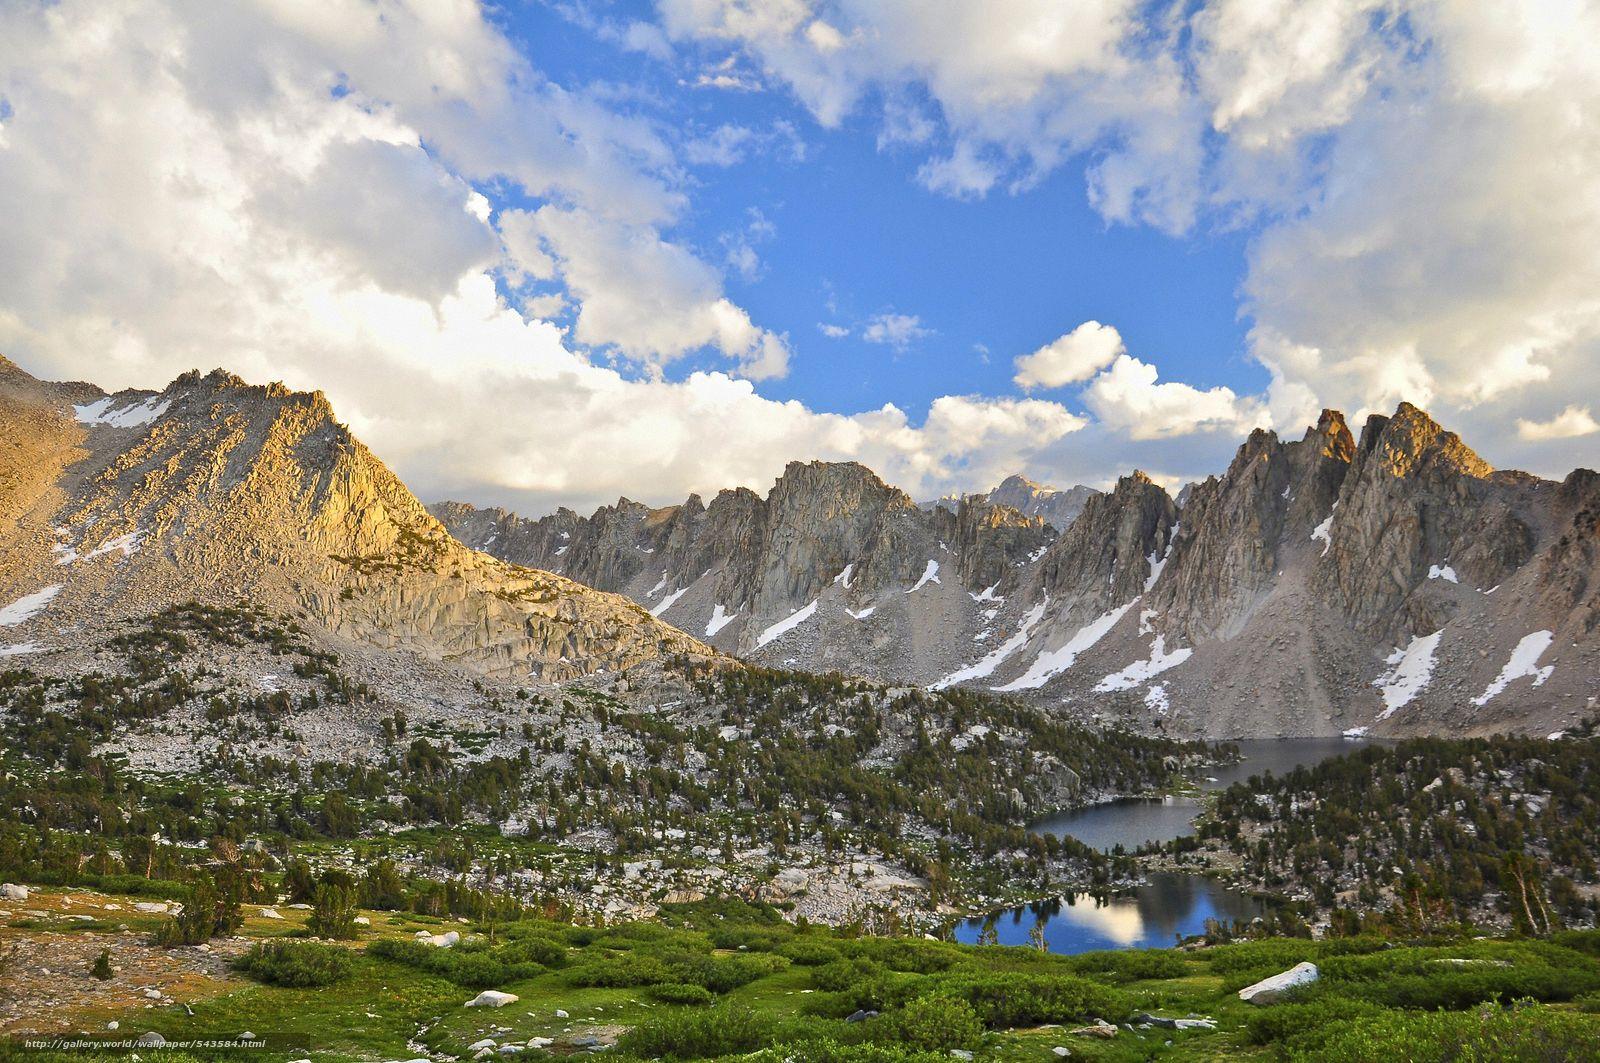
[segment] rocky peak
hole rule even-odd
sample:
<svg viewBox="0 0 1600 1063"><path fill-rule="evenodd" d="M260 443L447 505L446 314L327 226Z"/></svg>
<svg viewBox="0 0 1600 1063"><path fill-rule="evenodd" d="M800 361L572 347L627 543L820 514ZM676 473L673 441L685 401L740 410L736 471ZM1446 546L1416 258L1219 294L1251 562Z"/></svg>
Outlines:
<svg viewBox="0 0 1600 1063"><path fill-rule="evenodd" d="M122 392L107 409L137 411L112 421L85 419L60 406L45 412L82 444L70 466L65 455L47 469L57 497L37 496L29 527L49 532L12 543L12 573L61 585L50 610L91 623L144 613L190 598L230 605L241 599L295 614L358 643L446 658L479 672L560 678L656 660L666 653L710 651L621 598L605 595L545 572L521 569L463 547L436 521L382 462L337 422L324 395L243 383L229 373L185 374L160 392ZM2 407L6 435L27 433L30 420Z"/></svg>
<svg viewBox="0 0 1600 1063"><path fill-rule="evenodd" d="M1177 518L1177 508L1172 499L1141 470L1122 477L1111 492L1090 498L1074 524L1048 548L1040 564L1040 586L1053 600L1069 602L1074 617L1086 618L1123 604L1143 593L1154 569L1165 556Z"/></svg>
<svg viewBox="0 0 1600 1063"><path fill-rule="evenodd" d="M1400 639L1423 628L1436 629L1450 619L1452 602L1429 594L1414 595L1433 571L1446 567L1486 590L1529 559L1534 541L1533 532L1512 506L1511 492L1492 482L1493 468L1416 406L1402 402L1392 417L1370 416L1328 521L1325 558L1316 571L1315 588L1354 624Z"/></svg>

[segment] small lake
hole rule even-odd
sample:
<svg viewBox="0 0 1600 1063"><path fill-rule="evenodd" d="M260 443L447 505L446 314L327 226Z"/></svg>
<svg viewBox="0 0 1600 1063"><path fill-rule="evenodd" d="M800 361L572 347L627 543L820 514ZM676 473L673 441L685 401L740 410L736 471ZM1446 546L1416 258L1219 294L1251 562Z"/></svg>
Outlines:
<svg viewBox="0 0 1600 1063"><path fill-rule="evenodd" d="M1034 927L1041 924L1049 951L1067 954L1104 949L1172 946L1180 938L1204 932L1206 920L1247 921L1265 912L1263 902L1197 873L1162 872L1150 874L1143 885L1098 899L1086 893L1076 893L960 922L955 929L956 941L976 944L991 923L1001 945L1029 945ZM1120 844L1130 851L1149 841L1165 841L1192 834L1202 801L1191 796L1149 799L1128 798L1050 817L1029 826L1039 833L1074 837L1093 847L1107 851ZM1364 742L1337 738L1239 741L1240 762L1207 768L1208 775L1199 780L1202 790L1217 790L1265 773L1280 774L1361 748Z"/></svg>
<svg viewBox="0 0 1600 1063"><path fill-rule="evenodd" d="M1166 841L1194 834L1194 820L1201 807L1201 800L1189 797L1126 798L1048 817L1030 825L1030 831L1056 836L1073 836L1093 848L1109 850L1120 844L1130 851L1147 842ZM1312 765L1359 748L1366 742L1338 738L1245 740L1237 742L1242 758L1239 762L1207 768L1208 777L1200 780L1202 789L1221 789L1263 773L1283 774L1298 766Z"/></svg>
<svg viewBox="0 0 1600 1063"><path fill-rule="evenodd" d="M1200 875L1161 872L1149 874L1147 883L1100 900L1081 892L996 913L992 918L999 945L1030 945L1032 928L1043 920L1045 938L1051 953L1070 954L1106 949L1174 946L1179 937L1202 933L1208 917L1224 922L1246 921L1264 913L1264 904L1248 895ZM968 944L978 943L988 920L981 917L961 921L955 929L955 940Z"/></svg>

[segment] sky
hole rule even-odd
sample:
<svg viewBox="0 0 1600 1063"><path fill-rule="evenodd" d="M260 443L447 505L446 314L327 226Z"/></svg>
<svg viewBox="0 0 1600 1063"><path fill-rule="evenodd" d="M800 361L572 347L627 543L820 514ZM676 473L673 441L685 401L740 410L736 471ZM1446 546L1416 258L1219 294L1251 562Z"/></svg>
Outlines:
<svg viewBox="0 0 1600 1063"><path fill-rule="evenodd" d="M191 367L325 391L341 417L427 501L450 497L535 514L629 497L660 505L738 485L764 491L789 460L861 460L918 498L988 488L1008 474L1103 487L1137 466L1171 487L1222 470L1245 433L1262 426L1296 438L1326 405L1359 419L1407 400L1423 406L1495 464L1559 477L1600 452L1600 53L1600 0L1080 0L591 0L482 4L468 0L0 1L0 351L41 376L154 389Z"/></svg>

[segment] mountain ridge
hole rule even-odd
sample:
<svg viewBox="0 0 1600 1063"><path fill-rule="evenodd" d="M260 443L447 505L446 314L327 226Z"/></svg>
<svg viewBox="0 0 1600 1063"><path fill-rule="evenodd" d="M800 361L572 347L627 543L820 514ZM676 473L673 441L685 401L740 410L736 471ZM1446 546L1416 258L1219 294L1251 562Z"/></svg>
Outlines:
<svg viewBox="0 0 1600 1063"><path fill-rule="evenodd" d="M1559 730L1595 707L1599 688L1596 473L1578 469L1561 484L1491 466L1417 406L1401 402L1392 415L1369 416L1356 437L1339 411L1327 410L1296 440L1260 428L1243 441L1225 472L1185 486L1181 505L1141 473L1124 476L1112 491L1090 495L1064 531L982 495L911 511L901 493L855 463L790 463L766 499L746 489L721 492L710 506L739 507L761 532L743 539L720 537L715 551L694 553L700 499L651 512L695 565L640 563L628 574L599 570L583 554L591 519L567 511L532 522L455 503L432 507L451 531L492 552L533 527L528 543L552 543L549 528L577 537L558 554L524 557L560 568L566 556L605 587L631 596L729 652L787 667L856 672L884 682L984 686L1052 703L1073 715L1216 736L1395 733L1447 729ZM787 541L800 529L821 544L845 522L856 531L773 572L757 543L774 513ZM1501 681L1499 673L1530 652L1528 639L1544 643L1529 672ZM878 502L864 507L846 484L875 483Z"/></svg>

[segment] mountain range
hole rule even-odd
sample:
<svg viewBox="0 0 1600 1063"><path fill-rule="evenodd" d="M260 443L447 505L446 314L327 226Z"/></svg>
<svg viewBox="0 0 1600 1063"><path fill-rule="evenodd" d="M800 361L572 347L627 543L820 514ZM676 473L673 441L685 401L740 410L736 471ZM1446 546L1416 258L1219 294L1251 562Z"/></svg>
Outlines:
<svg viewBox="0 0 1600 1063"><path fill-rule="evenodd" d="M294 621L357 674L394 698L444 698L472 684L555 684L597 675L640 675L674 661L734 661L858 675L890 684L994 689L1058 709L1062 716L1186 734L1231 737L1456 731L1558 732L1594 710L1600 682L1600 474L1580 469L1559 482L1493 468L1414 405L1366 418L1357 437L1333 410L1296 441L1253 432L1224 473L1188 487L1181 504L1143 473L1123 475L1110 491L1051 491L1015 477L990 492L923 506L858 463L791 462L765 496L741 487L660 509L623 499L584 518L566 509L534 520L454 502L426 507L338 421L323 395L250 385L223 371L185 374L161 390L108 393L89 383L45 383L0 359L0 656L57 671L87 670L115 631L183 601L267 609Z"/></svg>
<svg viewBox="0 0 1600 1063"><path fill-rule="evenodd" d="M991 492L921 506L858 463L791 463L764 497L742 488L660 509L623 499L584 518L566 509L536 520L450 501L431 508L449 530L472 547L622 594L726 652L774 666L861 674L889 683L980 686L1060 706L1064 714L1187 733L1236 737L1562 729L1594 710L1600 689L1599 476L1579 469L1560 482L1491 467L1419 408L1403 402L1391 416L1368 416L1357 438L1337 411L1327 411L1298 441L1254 431L1222 474L1188 486L1178 501L1141 472L1122 476L1111 491L1050 492L1015 476ZM1044 513L1040 497L1073 502Z"/></svg>

